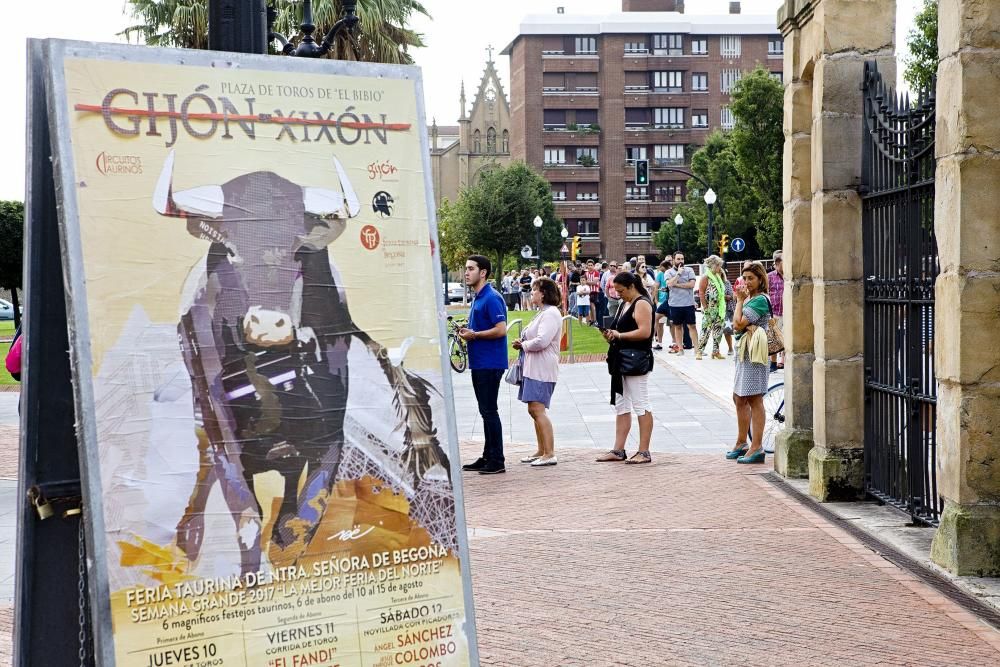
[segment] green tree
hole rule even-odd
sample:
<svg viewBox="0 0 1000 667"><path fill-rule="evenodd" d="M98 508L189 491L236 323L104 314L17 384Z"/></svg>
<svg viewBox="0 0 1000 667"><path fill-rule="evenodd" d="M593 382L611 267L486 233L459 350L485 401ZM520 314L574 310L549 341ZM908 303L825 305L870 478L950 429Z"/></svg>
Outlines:
<svg viewBox="0 0 1000 667"><path fill-rule="evenodd" d="M400 64L412 64L413 60L408 49L425 46L421 35L407 27L411 16L415 13L431 16L418 0L359 0L357 10L361 25L353 41L344 34L339 36L327 57L344 60L356 60ZM208 0L126 0L126 9L137 22L120 33L128 39L135 37L152 46L161 46L203 49L208 47ZM275 0L270 3L277 11L275 31L285 35L297 35L302 15L302 2L294 0ZM313 4L313 18L317 27L314 36L318 42L341 15L341 4L339 0L316 0Z"/></svg>
<svg viewBox="0 0 1000 667"><path fill-rule="evenodd" d="M562 240L560 236L561 222L555 215L550 184L540 175L523 162L518 161L505 166L499 166L483 171L475 185L462 190L457 203L447 211L449 219L445 232L446 240L451 233L462 239L463 249L489 257L495 267L503 267L506 259L516 256L523 245L535 246L536 232L533 222L536 215L543 219L541 254L543 258L557 258ZM499 283L501 271L496 270L494 276Z"/></svg>
<svg viewBox="0 0 1000 667"><path fill-rule="evenodd" d="M732 94L731 107L734 119L734 126L730 134L732 149L736 159L736 166L742 180L749 186L757 200L757 206L752 218L756 231L756 241L762 253L768 255L782 246L782 196L783 124L783 86L764 68L759 66L739 81Z"/></svg>
<svg viewBox="0 0 1000 667"><path fill-rule="evenodd" d="M907 44L911 55L904 59L905 64L904 79L914 90L929 88L936 74L939 60L937 39L938 31L938 0L924 0L923 8L915 17L915 27L910 30L907 36Z"/></svg>
<svg viewBox="0 0 1000 667"><path fill-rule="evenodd" d="M691 171L710 185L719 197L713 209L713 241L717 242L723 233L744 238L748 244L747 256L756 247L755 238L756 231L752 223L753 215L757 208L757 199L739 173L729 134L717 130L707 137L705 145L693 153L691 160ZM684 221L681 227L681 248L691 261L703 259L707 248L707 207L703 199L705 188L696 180L692 179L687 182L687 200L674 207L674 215L680 212ZM664 256L675 251L677 231L672 219L663 222L660 230L654 237L654 242ZM718 252L713 243L712 254Z"/></svg>
<svg viewBox="0 0 1000 667"><path fill-rule="evenodd" d="M441 257L449 271L454 271L463 266L468 256L473 253L468 241L467 229L463 222L463 216L461 212L461 202L451 203L447 198L443 198L437 213Z"/></svg>
<svg viewBox="0 0 1000 667"><path fill-rule="evenodd" d="M0 201L0 288L10 290L14 314L15 326L20 326L20 307L18 301L17 289L22 288L23 263L23 248L24 204L19 201Z"/></svg>

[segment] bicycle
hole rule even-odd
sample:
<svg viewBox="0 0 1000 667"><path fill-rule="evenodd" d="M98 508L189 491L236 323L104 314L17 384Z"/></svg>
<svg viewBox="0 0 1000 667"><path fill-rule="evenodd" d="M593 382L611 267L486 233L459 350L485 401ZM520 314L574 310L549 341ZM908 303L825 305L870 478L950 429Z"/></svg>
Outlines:
<svg viewBox="0 0 1000 667"><path fill-rule="evenodd" d="M774 453L777 436L785 429L784 400L784 393L783 382L779 382L770 386L765 394L763 399L765 414L765 425L762 438L764 451L768 453Z"/></svg>
<svg viewBox="0 0 1000 667"><path fill-rule="evenodd" d="M467 343L457 334L463 325L452 316L448 316L448 340L450 365L455 372L461 373L465 371L468 366L468 356Z"/></svg>

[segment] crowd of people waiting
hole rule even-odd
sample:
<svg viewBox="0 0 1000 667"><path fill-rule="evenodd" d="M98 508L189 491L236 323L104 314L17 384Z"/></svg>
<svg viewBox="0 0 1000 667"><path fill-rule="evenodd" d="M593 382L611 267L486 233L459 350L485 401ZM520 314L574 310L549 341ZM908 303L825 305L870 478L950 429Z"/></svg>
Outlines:
<svg viewBox="0 0 1000 667"><path fill-rule="evenodd" d="M613 448L596 460L602 462L649 463L653 418L649 403L648 376L654 365L653 350L663 349L667 330L672 335L667 353L683 355L686 348L695 350L695 360L702 360L708 348L713 359L735 358L733 400L737 411L738 431L735 445L725 456L740 463L763 463L765 454L761 445L765 417L762 397L767 390L769 372L780 366L777 355L769 355L768 326L781 326L783 279L781 251L774 253L774 270L768 273L760 262L746 261L735 284L731 284L720 256L706 257L698 276L679 251L652 269L643 255L622 262L589 260L573 264L561 273L547 268L507 272L501 279L501 293L491 286L492 266L487 258L475 254L466 261L465 282L475 293L467 325L458 332L468 344L472 383L484 425L485 444L482 456L462 469L487 474L505 473L501 423L496 403L502 379L518 386L518 399L526 404L536 429L537 451L520 461L534 467L555 466L554 433L547 413L558 378L560 336L564 309L578 318L580 324L598 327L608 344L608 368L611 379L610 402L616 413L616 436ZM508 369L506 312L519 309L541 311L511 345L518 353L517 361ZM639 423L639 448L630 458L625 450L633 412ZM696 325L699 306L702 313L700 333ZM728 346L725 356L721 351L723 336Z"/></svg>

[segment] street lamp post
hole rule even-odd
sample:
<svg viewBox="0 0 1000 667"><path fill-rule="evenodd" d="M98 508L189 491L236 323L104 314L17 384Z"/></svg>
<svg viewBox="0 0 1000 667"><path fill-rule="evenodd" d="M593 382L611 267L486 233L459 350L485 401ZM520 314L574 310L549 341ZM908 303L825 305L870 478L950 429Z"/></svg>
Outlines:
<svg viewBox="0 0 1000 667"><path fill-rule="evenodd" d="M706 256L710 256L712 253L713 237L713 207L717 200L717 194L709 187L705 193L703 198L707 206L707 212L708 216L707 221L707 252Z"/></svg>
<svg viewBox="0 0 1000 667"><path fill-rule="evenodd" d="M536 215L533 221L533 224L536 230L536 246L535 250L536 258L536 266L539 270L541 267L541 229L543 225L543 221L540 216Z"/></svg>
<svg viewBox="0 0 1000 667"><path fill-rule="evenodd" d="M303 36L298 45L294 45L286 38L270 29L276 16L275 9L268 9L268 40L278 40L282 45L282 53L291 56L317 58L324 56L332 49L335 39L341 31L346 29L348 35L353 37L353 31L361 20L356 14L357 0L342 0L344 16L331 27L319 45L311 34L317 29L313 21L311 0L303 0L303 18L300 26Z"/></svg>
<svg viewBox="0 0 1000 667"><path fill-rule="evenodd" d="M677 213L674 219L676 230L677 243L676 246L676 251L681 251L681 239L680 234L681 226L683 223L683 218L681 214Z"/></svg>

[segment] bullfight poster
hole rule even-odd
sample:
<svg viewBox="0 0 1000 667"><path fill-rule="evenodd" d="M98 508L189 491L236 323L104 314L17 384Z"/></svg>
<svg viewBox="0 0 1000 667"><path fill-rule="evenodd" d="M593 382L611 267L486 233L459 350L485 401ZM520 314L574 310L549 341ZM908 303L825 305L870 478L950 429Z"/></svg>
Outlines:
<svg viewBox="0 0 1000 667"><path fill-rule="evenodd" d="M438 295L440 282L420 72L411 67L49 41L48 85L67 299L100 662L122 666L374 667L477 664L477 657L456 441Z"/></svg>

